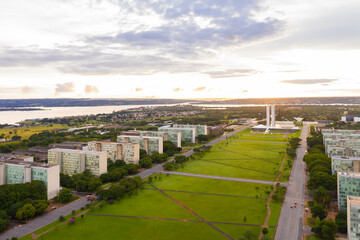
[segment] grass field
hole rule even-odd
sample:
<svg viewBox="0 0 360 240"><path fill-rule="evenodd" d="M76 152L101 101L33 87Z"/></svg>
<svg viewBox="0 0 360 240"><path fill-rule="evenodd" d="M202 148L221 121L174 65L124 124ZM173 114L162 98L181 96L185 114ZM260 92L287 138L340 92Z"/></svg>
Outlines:
<svg viewBox="0 0 360 240"><path fill-rule="evenodd" d="M10 139L14 136L17 135L22 137L22 139L27 139L32 135L36 133L39 133L45 130L48 130L62 128L69 128L65 125L54 125L52 126L41 126L29 127L9 128L0 129L0 135L3 134L4 134L6 138Z"/></svg>
<svg viewBox="0 0 360 240"><path fill-rule="evenodd" d="M199 239L208 240L226 239L219 233L210 227L205 223L155 220L108 217L87 215L82 219L77 219L75 225L70 225L66 224L46 234L42 239L60 240L65 239L75 239L79 240L96 239L108 240L119 239L127 239L138 240L147 239L151 240L166 239L188 239L195 240Z"/></svg>
<svg viewBox="0 0 360 240"><path fill-rule="evenodd" d="M227 238L204 222L192 222L202 220L159 191L149 185L145 185L145 189L141 190L135 195L123 199L112 204L104 203L102 207L98 207L89 212L83 219L77 217L75 225L65 224L46 234L39 239L95 239L143 239L223 239ZM259 236L261 229L260 225L264 222L267 213L266 206L267 191L271 191L272 186L252 183L234 182L229 181L172 175L163 175L161 179L153 180L152 184L189 209L208 221L213 222L213 225L233 238L237 239L244 235L246 231L250 231ZM146 219L132 218L128 216L158 218L156 219ZM278 211L272 210L274 214L278 215ZM245 224L251 224L259 226L249 226ZM260 195L264 198L255 198ZM278 219L277 215L271 218ZM166 220L160 218L174 219Z"/></svg>
<svg viewBox="0 0 360 240"><path fill-rule="evenodd" d="M273 181L275 180L282 161L285 155L286 143L249 142L225 141L214 146L211 151L202 158L188 162L183 168L176 170L179 171L201 174L229 177L245 178L250 179Z"/></svg>

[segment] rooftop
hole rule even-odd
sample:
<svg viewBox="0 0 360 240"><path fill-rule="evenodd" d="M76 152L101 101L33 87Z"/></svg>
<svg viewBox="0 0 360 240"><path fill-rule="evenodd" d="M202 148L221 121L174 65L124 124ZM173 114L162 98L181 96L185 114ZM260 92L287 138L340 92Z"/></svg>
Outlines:
<svg viewBox="0 0 360 240"><path fill-rule="evenodd" d="M344 156L336 155L331 157L332 159L336 159L347 160L351 161L356 160L360 160L360 157L348 156Z"/></svg>
<svg viewBox="0 0 360 240"><path fill-rule="evenodd" d="M11 164L20 165L28 167L35 167L50 168L55 166L57 165L51 164L42 163L34 162L30 162L18 160L10 159L4 160L6 159L0 159L0 164Z"/></svg>
<svg viewBox="0 0 360 240"><path fill-rule="evenodd" d="M338 176L346 177L351 178L360 178L360 173L350 172L342 172L338 171L337 174L338 172Z"/></svg>
<svg viewBox="0 0 360 240"><path fill-rule="evenodd" d="M140 136L126 135L120 135L116 137L119 137L117 138L122 137L135 138L139 138L154 139L162 139L162 137L158 137L146 136Z"/></svg>
<svg viewBox="0 0 360 240"><path fill-rule="evenodd" d="M69 149L53 148L54 149L50 149L49 152L54 152L71 153L81 154L94 155L98 155L106 153L104 152L93 151L85 150L81 150Z"/></svg>

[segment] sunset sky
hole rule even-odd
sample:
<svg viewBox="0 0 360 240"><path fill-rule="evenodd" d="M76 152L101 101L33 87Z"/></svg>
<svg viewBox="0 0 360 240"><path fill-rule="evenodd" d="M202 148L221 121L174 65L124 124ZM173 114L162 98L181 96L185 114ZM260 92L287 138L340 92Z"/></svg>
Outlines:
<svg viewBox="0 0 360 240"><path fill-rule="evenodd" d="M360 0L314 0L310 1L296 0L271 0L266 1L234 0L86 0L79 1L62 0L0 0L0 98L49 98L78 97L101 98L136 98L145 97L168 98L243 98L266 97L345 96L358 96L360 92Z"/></svg>

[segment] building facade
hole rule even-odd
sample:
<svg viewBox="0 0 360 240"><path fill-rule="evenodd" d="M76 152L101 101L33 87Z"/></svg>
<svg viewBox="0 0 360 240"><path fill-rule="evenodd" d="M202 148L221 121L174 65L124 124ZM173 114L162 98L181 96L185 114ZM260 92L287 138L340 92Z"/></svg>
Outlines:
<svg viewBox="0 0 360 240"><path fill-rule="evenodd" d="M329 157L334 156L345 156L360 157L360 147L342 147L332 146L328 146L328 155Z"/></svg>
<svg viewBox="0 0 360 240"><path fill-rule="evenodd" d="M63 149L56 148L48 150L48 163L53 164L60 164L60 172L61 172L70 176L77 173L81 173L86 170L89 170L93 175L98 176L102 174L107 172L107 156L106 152L86 151L81 150Z"/></svg>
<svg viewBox="0 0 360 240"><path fill-rule="evenodd" d="M325 134L329 133L334 134L338 133L343 134L360 134L360 130L356 130L342 129L322 129L322 134Z"/></svg>
<svg viewBox="0 0 360 240"><path fill-rule="evenodd" d="M117 160L123 160L128 164L132 163L133 164L139 164L140 154L140 147L139 143L122 143L112 142L94 141L90 141L92 142L88 142L88 150L91 151L106 152L107 154L107 159L110 159L115 162Z"/></svg>
<svg viewBox="0 0 360 240"><path fill-rule="evenodd" d="M325 149L325 153L329 156L329 146L344 147L352 148L355 147L360 147L360 140L356 140L344 139L335 140L328 138L324 140Z"/></svg>
<svg viewBox="0 0 360 240"><path fill-rule="evenodd" d="M173 127L176 128L195 128L196 130L195 129L195 134L196 136L201 135L206 135L208 134L207 129L207 125L192 125L188 124L184 125L180 124L174 124Z"/></svg>
<svg viewBox="0 0 360 240"><path fill-rule="evenodd" d="M351 240L360 240L360 197L351 196L347 196L347 227L348 239Z"/></svg>
<svg viewBox="0 0 360 240"><path fill-rule="evenodd" d="M332 174L336 174L338 171L343 172L352 172L359 173L360 171L360 157L356 157L340 156L332 156L331 159Z"/></svg>
<svg viewBox="0 0 360 240"><path fill-rule="evenodd" d="M152 131L140 131L140 136L145 136L158 137L162 137L163 139L163 141L169 141L173 143L176 147L181 147L181 132L170 132Z"/></svg>
<svg viewBox="0 0 360 240"><path fill-rule="evenodd" d="M19 160L15 160L0 160L0 185L7 184L21 184L37 180L44 182L47 188L47 198L51 199L59 193L60 189L60 170L59 165L46 164L33 162L28 162Z"/></svg>
<svg viewBox="0 0 360 240"><path fill-rule="evenodd" d="M360 195L360 173L346 172L339 172L338 170L337 175L337 180L338 200L338 205L339 211L346 211L347 209L347 196L352 196L359 197Z"/></svg>
<svg viewBox="0 0 360 240"><path fill-rule="evenodd" d="M329 139L338 140L343 139L356 140L360 140L360 134L350 134L334 133L324 133L323 136L323 140L325 143L325 139Z"/></svg>
<svg viewBox="0 0 360 240"><path fill-rule="evenodd" d="M121 135L117 137L117 142L124 143L138 143L141 149L145 150L148 154L153 154L151 153L157 152L161 154L163 153L163 138L161 137L157 137L139 136L135 136Z"/></svg>
<svg viewBox="0 0 360 240"><path fill-rule="evenodd" d="M177 132L181 133L181 141L187 143L195 143L196 141L196 128L179 128L167 126L163 126L158 128L158 130L162 132Z"/></svg>

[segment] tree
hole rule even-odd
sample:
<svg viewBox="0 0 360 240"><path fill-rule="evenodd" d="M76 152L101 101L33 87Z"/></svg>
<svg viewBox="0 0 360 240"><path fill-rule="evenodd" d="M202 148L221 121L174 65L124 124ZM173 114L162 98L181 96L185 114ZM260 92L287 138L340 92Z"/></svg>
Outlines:
<svg viewBox="0 0 360 240"><path fill-rule="evenodd" d="M168 141L164 141L163 144L163 152L167 154L168 156L172 156L178 152L181 151L181 147L180 149L175 146L172 142Z"/></svg>
<svg viewBox="0 0 360 240"><path fill-rule="evenodd" d="M71 193L69 189L65 188L63 188L59 194L53 199L56 201L62 203L66 203L71 202L75 198Z"/></svg>
<svg viewBox="0 0 360 240"><path fill-rule="evenodd" d="M314 218L319 217L320 220L323 220L325 217L326 219L327 213L323 207L324 206L319 205L315 205L315 206L311 208L312 217Z"/></svg>
<svg viewBox="0 0 360 240"><path fill-rule="evenodd" d="M100 179L98 178L93 178L89 180L88 185L88 191L92 192L96 190L96 189L102 185L102 183Z"/></svg>
<svg viewBox="0 0 360 240"><path fill-rule="evenodd" d="M60 215L58 219L59 222L64 222L65 221L65 217L62 215Z"/></svg>
<svg viewBox="0 0 360 240"><path fill-rule="evenodd" d="M36 214L34 215L38 216L44 213L48 206L49 206L49 202L45 200L38 200L32 205L34 206L36 210Z"/></svg>
<svg viewBox="0 0 360 240"><path fill-rule="evenodd" d="M180 163L181 164L187 161L189 159L185 156L183 155L179 155L174 158L175 162L176 163Z"/></svg>
<svg viewBox="0 0 360 240"><path fill-rule="evenodd" d="M265 236L268 232L268 229L267 228L263 228L262 231L262 232Z"/></svg>
<svg viewBox="0 0 360 240"><path fill-rule="evenodd" d="M335 239L335 235L337 232L337 226L335 222L333 220L329 219L330 220L323 220L320 222L320 226L322 229L322 234L324 239L327 240L333 240Z"/></svg>
<svg viewBox="0 0 360 240"><path fill-rule="evenodd" d="M7 212L3 210L0 210L0 232L1 232L5 231L10 224L9 218Z"/></svg>
<svg viewBox="0 0 360 240"><path fill-rule="evenodd" d="M17 202L13 204L7 209L7 211L8 215L12 218L15 218L16 214L16 213L24 204L21 202Z"/></svg>
<svg viewBox="0 0 360 240"><path fill-rule="evenodd" d="M239 240L255 240L259 238L254 234L254 233L250 231L246 231L243 237L240 237Z"/></svg>
<svg viewBox="0 0 360 240"><path fill-rule="evenodd" d="M1 232L5 231L10 224L10 221L7 219L0 218L0 232Z"/></svg>
<svg viewBox="0 0 360 240"><path fill-rule="evenodd" d="M196 138L196 140L200 143L208 142L209 141L209 137L207 135L199 134Z"/></svg>
<svg viewBox="0 0 360 240"><path fill-rule="evenodd" d="M338 227L339 232L344 233L346 234L347 232L347 213L345 212L340 212L336 215L335 222Z"/></svg>
<svg viewBox="0 0 360 240"><path fill-rule="evenodd" d="M60 173L60 185L63 187L69 188L73 188L74 186L74 182L73 178L68 175L64 174L65 173Z"/></svg>
<svg viewBox="0 0 360 240"><path fill-rule="evenodd" d="M137 171L140 167L139 165L131 164L126 164L125 167L126 171L127 169L128 174L133 174L137 173Z"/></svg>
<svg viewBox="0 0 360 240"><path fill-rule="evenodd" d="M336 175L332 176L326 173L321 172L317 172L312 176L308 182L308 188L312 190L318 188L319 186L323 186L328 190L335 190L337 186L337 184Z"/></svg>
<svg viewBox="0 0 360 240"><path fill-rule="evenodd" d="M114 165L117 167L125 166L126 164L124 160L116 160Z"/></svg>
<svg viewBox="0 0 360 240"><path fill-rule="evenodd" d="M174 164L169 162L165 163L163 166L164 170L169 171L175 170L174 169Z"/></svg>
<svg viewBox="0 0 360 240"><path fill-rule="evenodd" d="M16 219L21 220L27 220L32 217L35 216L36 211L35 207L31 204L25 204L24 206L17 211L16 215Z"/></svg>
<svg viewBox="0 0 360 240"><path fill-rule="evenodd" d="M328 191L323 186L319 186L316 190L313 191L312 196L314 200L318 203L322 204L322 206L325 206L330 203L330 197Z"/></svg>
<svg viewBox="0 0 360 240"><path fill-rule="evenodd" d="M146 157L145 157L142 159L140 159L139 163L142 168L151 168L152 164L152 159L148 156Z"/></svg>

